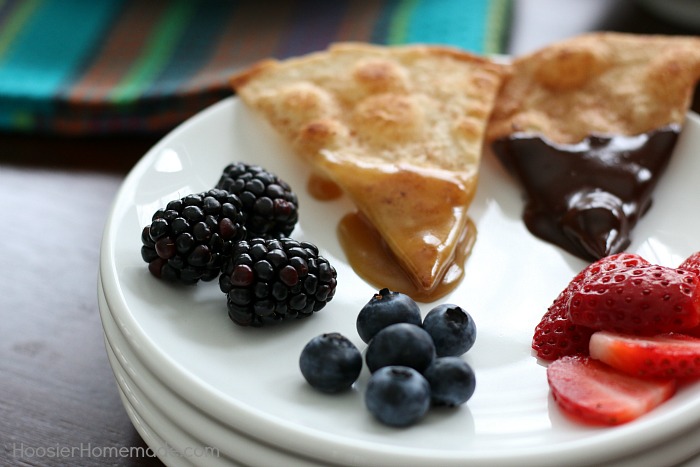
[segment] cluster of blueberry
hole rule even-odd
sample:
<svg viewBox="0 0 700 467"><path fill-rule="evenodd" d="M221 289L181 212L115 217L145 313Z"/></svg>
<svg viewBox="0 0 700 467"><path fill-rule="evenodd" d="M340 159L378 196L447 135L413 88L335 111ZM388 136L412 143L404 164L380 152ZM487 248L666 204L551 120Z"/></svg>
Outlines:
<svg viewBox="0 0 700 467"><path fill-rule="evenodd" d="M420 420L432 406L458 406L468 401L474 393L476 384L474 371L461 356L473 346L476 338L476 327L470 315L459 306L451 304L441 304L430 310L422 320L418 304L407 295L382 288L360 311L356 323L359 336L367 345L364 360L371 374L365 390L365 403L369 411L384 424L397 427L408 426ZM359 377L363 367L363 359L360 351L346 336L333 332L317 336L310 340L302 350L299 360L301 373L311 386L325 393L337 393L351 388Z"/></svg>

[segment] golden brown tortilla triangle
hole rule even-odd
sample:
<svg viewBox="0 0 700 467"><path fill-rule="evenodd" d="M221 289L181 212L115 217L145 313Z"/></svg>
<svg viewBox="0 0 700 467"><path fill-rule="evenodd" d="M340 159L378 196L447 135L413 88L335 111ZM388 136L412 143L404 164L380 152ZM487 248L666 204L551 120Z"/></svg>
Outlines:
<svg viewBox="0 0 700 467"><path fill-rule="evenodd" d="M475 190L486 125L506 68L487 59L449 48L424 46L383 47L364 44L336 44L328 50L280 62L267 60L234 77L231 84L243 101L260 112L317 171L340 186L379 233L417 287L428 290L432 289L453 258L458 239L467 224L467 211Z"/></svg>

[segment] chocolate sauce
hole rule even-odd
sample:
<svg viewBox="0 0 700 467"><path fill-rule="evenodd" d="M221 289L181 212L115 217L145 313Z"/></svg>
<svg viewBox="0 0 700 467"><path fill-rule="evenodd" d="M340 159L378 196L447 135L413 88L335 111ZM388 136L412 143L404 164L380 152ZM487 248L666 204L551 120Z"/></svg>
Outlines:
<svg viewBox="0 0 700 467"><path fill-rule="evenodd" d="M585 260L595 260L624 250L630 245L632 229L651 206L652 192L668 163L680 131L680 125L671 125L655 131L634 136L603 136L593 135L576 144L557 144L538 136L519 134L493 141L493 150L506 169L519 180L525 191L526 199L523 218L528 230L537 237L554 244Z"/></svg>

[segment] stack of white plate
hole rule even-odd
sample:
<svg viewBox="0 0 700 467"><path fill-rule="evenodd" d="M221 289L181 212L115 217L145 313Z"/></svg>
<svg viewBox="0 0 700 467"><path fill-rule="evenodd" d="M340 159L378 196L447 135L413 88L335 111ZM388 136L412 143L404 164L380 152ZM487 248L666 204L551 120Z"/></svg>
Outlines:
<svg viewBox="0 0 700 467"><path fill-rule="evenodd" d="M700 450L700 384L687 384L670 400L646 416L617 428L599 428L579 425L564 417L550 398L544 369L530 353L532 330L552 300L584 264L529 235L520 221L521 202L518 189L493 160L483 160L480 188L470 212L480 232L462 284L442 301L456 303L468 310L478 324L477 342L465 357L476 371L477 389L471 401L457 409L433 409L424 420L407 429L393 429L377 423L364 407L363 391L368 375L364 371L353 390L334 396L317 393L305 383L298 369L298 354L309 339L324 332L339 331L364 348L355 330L356 314L376 290L356 276L346 262L334 232L339 218L352 208L346 200L319 202L305 194L308 171L263 122L233 97L214 106L179 127L153 148L134 168L119 193L105 229L100 262L99 300L107 351L128 415L150 448L168 465L366 465L439 466L516 465L673 465ZM291 184L299 196L301 217L293 237L316 243L338 271L338 290L331 304L309 319L261 329L238 327L227 318L226 300L216 282L187 287L165 283L151 276L140 256L140 235L155 211L172 199L214 187L225 165L237 159L261 164ZM669 169L657 191L654 206L637 228L631 250L658 264L675 265L700 246L693 238L700 229L700 218L684 214L694 212L698 186L692 175L700 172L700 159L693 154L700 145L700 120L692 114ZM425 313L435 304L422 304Z"/></svg>

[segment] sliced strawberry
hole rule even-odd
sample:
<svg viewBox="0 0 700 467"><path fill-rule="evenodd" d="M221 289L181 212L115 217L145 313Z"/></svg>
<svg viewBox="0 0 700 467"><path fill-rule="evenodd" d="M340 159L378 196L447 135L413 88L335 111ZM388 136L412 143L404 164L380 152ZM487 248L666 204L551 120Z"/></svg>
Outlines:
<svg viewBox="0 0 700 467"><path fill-rule="evenodd" d="M687 258L677 267L680 269L686 270L694 273L695 275L700 276L700 252L696 252L691 255Z"/></svg>
<svg viewBox="0 0 700 467"><path fill-rule="evenodd" d="M684 260L678 267L680 269L687 270L700 277L700 252L695 252ZM694 328L683 332L696 337L700 337L700 327L696 327Z"/></svg>
<svg viewBox="0 0 700 467"><path fill-rule="evenodd" d="M676 392L676 382L672 379L643 379L623 373L599 361L583 356L569 356L552 362L547 369L547 378L553 398L563 411L577 420L598 425L618 425L631 421L648 412L668 399Z"/></svg>
<svg viewBox="0 0 700 467"><path fill-rule="evenodd" d="M651 337L641 337L601 331L593 334L590 340L590 356L628 374L644 377L679 378L690 378L700 376L700 338L693 337L680 334L664 334Z"/></svg>
<svg viewBox="0 0 700 467"><path fill-rule="evenodd" d="M550 307L540 322L536 327L532 342L532 347L540 359L551 361L569 355L588 355L589 340L594 330L586 327L573 324L568 318L568 300L574 292L568 288L561 293Z"/></svg>
<svg viewBox="0 0 700 467"><path fill-rule="evenodd" d="M600 259L582 270L574 280L583 281L584 279L596 274L622 269L645 266L651 265L652 264L639 255L634 253L627 253L625 252L611 255Z"/></svg>
<svg viewBox="0 0 700 467"><path fill-rule="evenodd" d="M591 264L578 273L563 291L559 295L548 309L535 329L532 346L539 358L550 361L569 355L587 355L589 339L594 330L584 326L576 325L569 320L568 313L569 298L577 291L586 277L603 272L609 272L617 269L641 266L650 264L639 255L628 253L619 253L599 260Z"/></svg>
<svg viewBox="0 0 700 467"><path fill-rule="evenodd" d="M688 271L655 265L621 269L590 275L572 296L569 302L569 319L575 324L601 330L605 330L642 335L651 335L670 332L681 332L700 325L700 279Z"/></svg>

